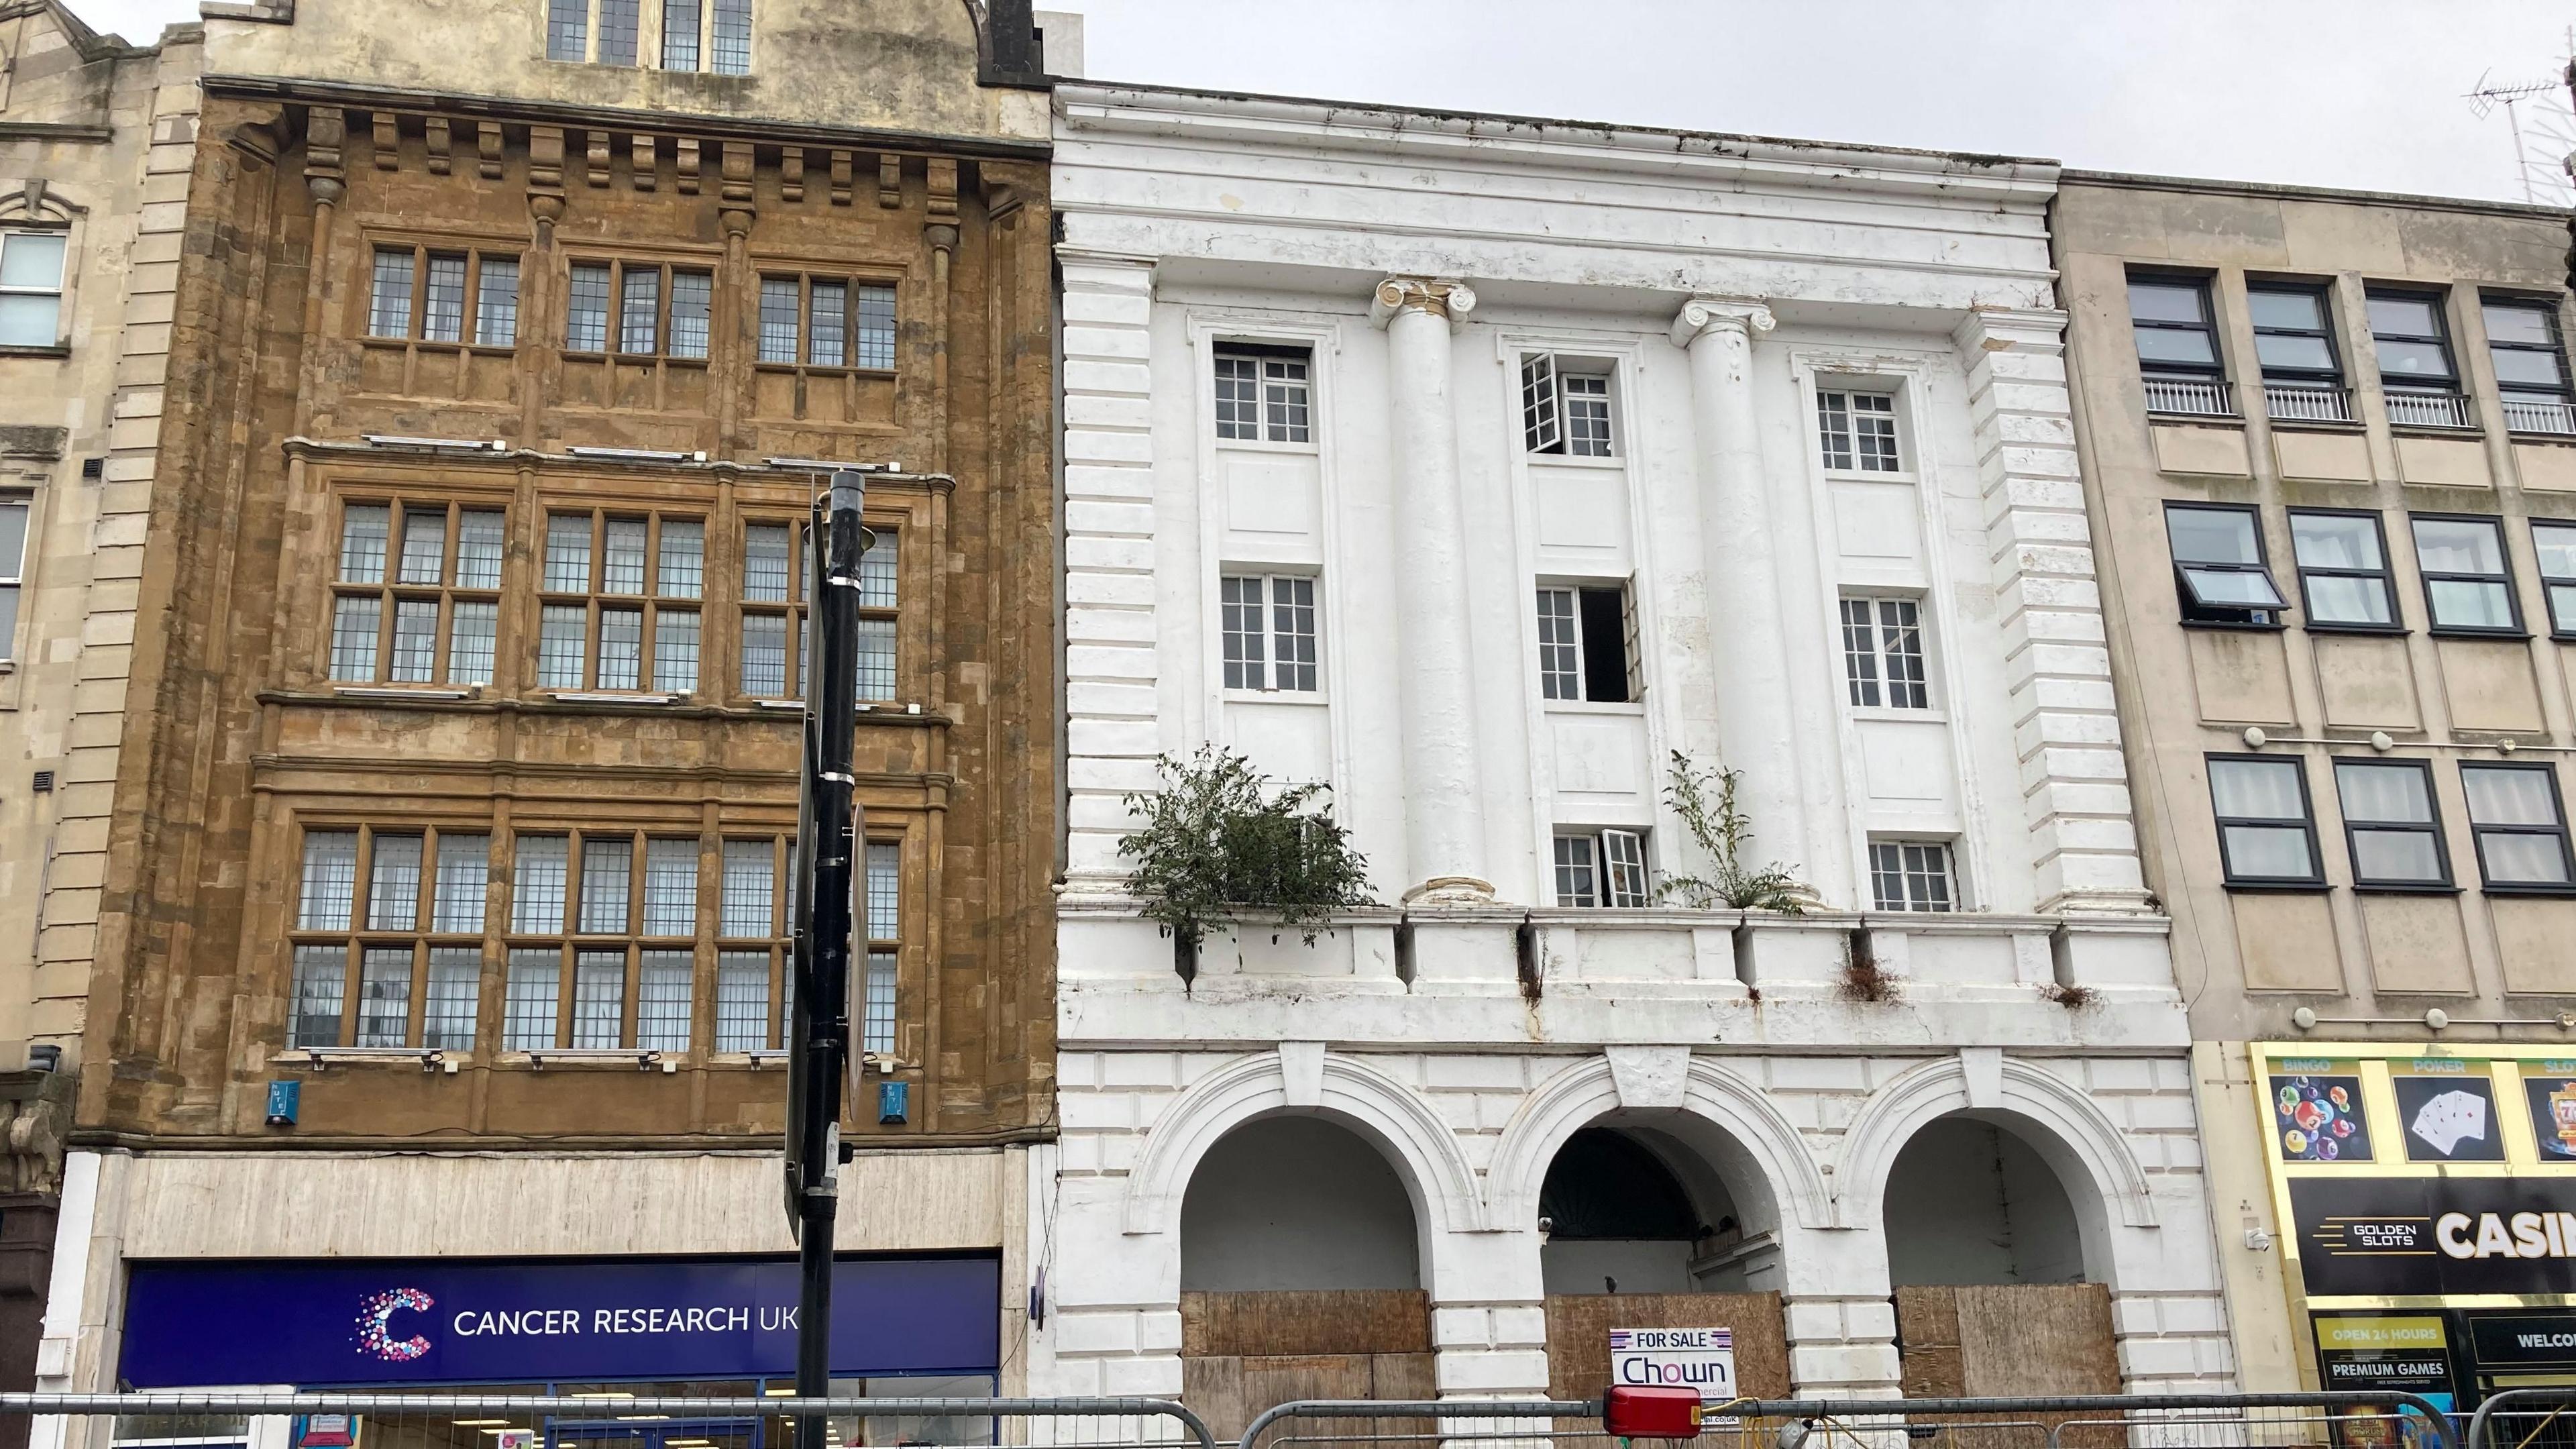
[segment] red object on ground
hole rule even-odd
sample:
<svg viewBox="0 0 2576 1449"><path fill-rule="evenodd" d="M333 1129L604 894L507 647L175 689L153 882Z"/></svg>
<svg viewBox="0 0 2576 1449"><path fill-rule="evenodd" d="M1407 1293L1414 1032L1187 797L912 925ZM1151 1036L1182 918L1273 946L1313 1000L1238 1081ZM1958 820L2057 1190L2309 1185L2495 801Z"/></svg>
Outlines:
<svg viewBox="0 0 2576 1449"><path fill-rule="evenodd" d="M1698 1389L1684 1387L1615 1385L1608 1388L1604 1409L1604 1429L1609 1435L1632 1438L1685 1439L1701 1435L1702 1403Z"/></svg>

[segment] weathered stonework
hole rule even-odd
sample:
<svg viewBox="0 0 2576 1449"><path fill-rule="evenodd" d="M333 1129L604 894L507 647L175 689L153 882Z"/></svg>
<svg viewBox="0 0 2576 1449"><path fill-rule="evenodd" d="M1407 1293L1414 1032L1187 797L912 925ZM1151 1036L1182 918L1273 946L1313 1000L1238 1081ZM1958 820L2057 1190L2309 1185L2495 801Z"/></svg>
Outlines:
<svg viewBox="0 0 2576 1449"><path fill-rule="evenodd" d="M46 1321L45 1383L94 1385L113 1373L122 1258L157 1237L187 1254L775 1252L783 1241L773 1198L742 1221L686 1209L777 1143L785 1115L783 850L796 825L802 558L795 531L829 462L868 465L872 650L855 763L871 851L869 978L891 994L842 1132L917 1199L987 1206L899 1244L992 1252L1014 1242L1021 1145L1051 1133L1055 710L1050 214L1043 98L960 0L872 6L864 25L788 0L755 7L749 76L544 60L539 5L494 0L413 29L337 4L210 17L208 111L189 167L166 429L177 464L156 483L112 831L64 1240L78 1263ZM517 1153L551 1195L667 1197L668 1212L560 1223L546 1246L501 1217L431 1243L354 1238L386 1184L358 1170L318 1174L283 1237L259 1220L175 1224L187 1196L153 1197L155 1155L220 1143L250 1176L346 1152L431 1149L427 1191L474 1195L473 1153ZM268 1120L267 1083L301 1083L297 1121ZM878 1084L907 1088L906 1111L879 1119ZM566 860L548 919L541 860Z"/></svg>
<svg viewBox="0 0 2576 1449"><path fill-rule="evenodd" d="M180 222L195 142L201 36L195 27L174 27L153 47L96 34L54 0L0 0L0 235L60 240L65 258L55 339L0 349L0 508L26 518L24 545L0 537L0 577L15 577L14 610L0 610L0 890L0 1194L0 1390L31 1388L37 1341L101 909L107 845L143 563L144 524L156 476L173 295L180 270ZM0 1424L0 1447L25 1442L24 1420Z"/></svg>

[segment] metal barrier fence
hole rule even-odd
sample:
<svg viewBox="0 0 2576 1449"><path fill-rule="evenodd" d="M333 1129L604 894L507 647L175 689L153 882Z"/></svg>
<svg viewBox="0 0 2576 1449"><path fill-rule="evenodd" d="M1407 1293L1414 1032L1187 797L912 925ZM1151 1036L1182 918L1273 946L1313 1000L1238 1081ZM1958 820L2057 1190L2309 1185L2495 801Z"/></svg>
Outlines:
<svg viewBox="0 0 2576 1449"><path fill-rule="evenodd" d="M2157 1396L2131 1395L1937 1399L1743 1400L1711 1408L1699 1445L1706 1449L2464 1449L2458 1427L2436 1404L2415 1394L2336 1393ZM1238 1449L1516 1449L1610 1449L1615 1442L1601 1428L1601 1400L1312 1401L1284 1404L1253 1419ZM2569 1442L2528 1449L2576 1449L2576 1434Z"/></svg>
<svg viewBox="0 0 2576 1449"><path fill-rule="evenodd" d="M329 1393L201 1392L105 1394L0 1394L0 1449L314 1449L790 1449L799 1416L822 1415L834 1449L900 1445L1051 1445L1069 1449L1217 1449L1201 1418L1178 1402L1145 1398L1002 1399L664 1395L602 1384L594 1391L542 1395L499 1393Z"/></svg>
<svg viewBox="0 0 2576 1449"><path fill-rule="evenodd" d="M1208 1425L1181 1402L1144 1398L1003 1399L641 1395L604 1384L591 1393L513 1394L191 1392L126 1394L0 1394L0 1445L43 1449L787 1449L799 1415L823 1415L834 1447L1047 1445L1067 1449L1217 1449ZM2481 1409L2466 1435L2430 1400L2399 1393L1737 1401L1710 1409L1702 1449L2576 1449L2576 1391L2502 1394ZM1295 1401L1261 1413L1243 1430L1238 1449L1610 1449L1599 1400Z"/></svg>
<svg viewBox="0 0 2576 1449"><path fill-rule="evenodd" d="M2464 1449L2576 1449L2576 1387L2512 1389L2495 1394L2483 1401L2463 1431Z"/></svg>

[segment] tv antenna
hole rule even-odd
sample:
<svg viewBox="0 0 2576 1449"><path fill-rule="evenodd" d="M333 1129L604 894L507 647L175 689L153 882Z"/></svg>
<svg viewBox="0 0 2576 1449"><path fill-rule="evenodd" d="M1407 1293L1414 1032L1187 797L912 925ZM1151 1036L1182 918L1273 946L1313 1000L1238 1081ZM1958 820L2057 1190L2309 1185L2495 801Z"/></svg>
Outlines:
<svg viewBox="0 0 2576 1449"><path fill-rule="evenodd" d="M2533 185L2519 108L2522 103L2558 88L2564 82L2555 77L2520 83L2490 84L2491 69L2481 75L2475 88L2465 96L2475 117L2484 119L2500 106L2504 109L2514 144L2517 171L2527 203L2537 203L2539 199Z"/></svg>

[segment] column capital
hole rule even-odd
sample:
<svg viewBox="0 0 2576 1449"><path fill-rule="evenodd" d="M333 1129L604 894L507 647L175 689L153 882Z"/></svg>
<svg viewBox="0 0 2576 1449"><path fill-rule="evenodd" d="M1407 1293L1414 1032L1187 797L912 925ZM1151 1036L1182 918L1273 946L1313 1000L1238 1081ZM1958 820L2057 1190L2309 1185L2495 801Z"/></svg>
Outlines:
<svg viewBox="0 0 2576 1449"><path fill-rule="evenodd" d="M1675 346L1686 348L1701 337L1720 330L1743 332L1748 342L1776 327L1776 318L1764 302L1747 299L1709 298L1695 297L1684 303L1671 325L1670 336Z"/></svg>
<svg viewBox="0 0 2576 1449"><path fill-rule="evenodd" d="M1462 280L1397 276L1381 281L1372 295L1370 318L1374 326L1386 328L1397 313L1409 310L1447 319L1453 330L1461 328L1476 305L1476 293Z"/></svg>

